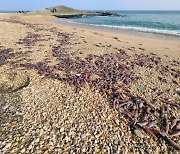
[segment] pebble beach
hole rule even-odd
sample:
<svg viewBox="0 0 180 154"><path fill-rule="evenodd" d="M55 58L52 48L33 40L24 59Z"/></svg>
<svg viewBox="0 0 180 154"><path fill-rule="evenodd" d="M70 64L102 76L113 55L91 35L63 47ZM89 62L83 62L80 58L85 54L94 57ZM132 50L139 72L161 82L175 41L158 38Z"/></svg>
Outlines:
<svg viewBox="0 0 180 154"><path fill-rule="evenodd" d="M51 16L33 15L27 15L8 13L0 15L0 131L0 154L17 153L118 153L178 153L180 149L180 96L180 46L179 42L171 41L166 41L133 36L96 31L48 22L56 17Z"/></svg>

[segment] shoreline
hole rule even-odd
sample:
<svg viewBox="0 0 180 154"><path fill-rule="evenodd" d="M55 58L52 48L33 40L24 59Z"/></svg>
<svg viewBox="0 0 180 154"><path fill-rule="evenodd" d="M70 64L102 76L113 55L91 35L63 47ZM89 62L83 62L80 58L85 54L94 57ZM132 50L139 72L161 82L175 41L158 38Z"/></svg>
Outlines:
<svg viewBox="0 0 180 154"><path fill-rule="evenodd" d="M176 42L180 42L180 37L175 35L159 33L151 32L146 32L135 30L119 28L113 27L109 27L97 25L93 25L81 23L71 23L65 20L68 20L66 19L52 19L48 21L51 22L60 24L73 27L86 29L91 30L93 30L101 32L107 32L117 34L121 34L126 35L139 37L153 39L158 40L171 41Z"/></svg>

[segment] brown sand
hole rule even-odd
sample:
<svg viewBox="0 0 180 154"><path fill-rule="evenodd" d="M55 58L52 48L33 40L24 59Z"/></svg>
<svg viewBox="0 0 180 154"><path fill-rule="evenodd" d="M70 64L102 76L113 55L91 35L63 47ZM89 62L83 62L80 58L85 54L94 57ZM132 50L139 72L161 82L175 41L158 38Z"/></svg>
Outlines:
<svg viewBox="0 0 180 154"><path fill-rule="evenodd" d="M180 59L180 44L177 42L157 40L125 35L115 34L71 27L47 22L53 17L41 16L27 16L16 14L0 14L0 49L2 50L11 48L14 51L4 54L8 57L2 63L0 58L0 72L5 74L10 71L18 71L17 75L10 83L15 82L13 89L18 89L18 91L12 92L7 89L7 93L0 93L0 112L1 118L0 125L0 152L20 153L50 153L75 152L80 153L84 152L95 153L111 153L115 152L128 153L132 152L151 153L173 153L177 152L173 147L168 145L164 140L154 141L150 136L143 132L135 135L130 129L128 125L129 121L122 113L120 109L116 110L110 107L109 98L105 95L103 95L100 89L92 88L87 84L81 88L77 94L76 88L68 83L57 80L50 77L44 78L44 70L34 69L34 64L38 64L38 62L45 62L48 66L53 67L58 64L62 57L53 56L52 49L57 46L63 52L69 55L70 60L76 57L85 58L91 54L102 56L106 54L115 54L119 51L124 50L131 58L124 61L131 60L135 54L154 55L161 58L161 63L157 66L168 66L178 72ZM179 105L179 96L175 89L180 88L180 80L178 76L174 77L173 73L169 72L162 74L154 68L137 67L132 71L142 79L135 81L128 89L136 96L144 96L147 100L158 99L158 107L163 105L163 99L169 99ZM180 112L177 107L171 106L167 114L170 122L175 117L180 117ZM22 72L22 77L28 75L30 82L28 86L23 84L20 75ZM9 79L4 79L0 84L4 86L9 85ZM55 72L62 76L66 73L61 70ZM180 144L179 138L172 138L176 143ZM32 68L27 69L27 63L33 65ZM157 77L164 79L168 82L163 82ZM156 91L152 90L155 88L159 89ZM144 87L140 91L139 87ZM18 85L17 80L20 80Z"/></svg>

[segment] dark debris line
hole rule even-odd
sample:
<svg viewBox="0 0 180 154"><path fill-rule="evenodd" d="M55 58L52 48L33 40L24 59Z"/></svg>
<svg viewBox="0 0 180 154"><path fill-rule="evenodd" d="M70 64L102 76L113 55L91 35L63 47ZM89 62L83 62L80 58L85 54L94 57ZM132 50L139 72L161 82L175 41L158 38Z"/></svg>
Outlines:
<svg viewBox="0 0 180 154"><path fill-rule="evenodd" d="M131 121L130 126L132 130L138 127L142 129L147 133L154 139L161 138L178 150L180 150L180 146L175 143L171 138L179 136L179 126L180 120L177 118L172 118L170 123L167 117L168 108L164 105L160 110L156 105L157 101L150 102L144 98L132 95L130 91L126 90L129 85L134 81L138 80L140 77L136 76L132 71L135 65L151 68L157 64L157 70L161 70L161 67L158 67L161 61L159 57L153 56L149 56L141 55L140 62L138 59L139 54L132 62L128 61L130 58L123 50L118 53L114 54L107 54L100 56L95 55L91 55L87 56L84 60L79 57L70 58L68 54L60 47L53 47L53 56L57 57L60 62L56 66L52 67L48 66L46 63L42 62L35 64L24 64L20 66L30 69L36 69L40 75L44 75L46 77L59 80L69 84L75 86L77 92L83 87L87 84L91 87L99 90L110 99L110 104L113 108L117 109L122 108L124 115L128 117ZM66 73L64 75L55 73L54 72L58 70ZM155 125L158 130L153 128ZM179 108L179 104L175 107Z"/></svg>
<svg viewBox="0 0 180 154"><path fill-rule="evenodd" d="M117 110L121 108L123 111L124 115L128 117L131 121L130 126L132 130L138 127L142 129L147 133L153 138L156 139L161 138L176 149L180 151L180 146L175 143L172 138L180 136L180 118L171 118L170 122L167 116L168 110L168 106L163 106L159 109L156 105L157 101L155 100L150 102L142 97L134 96L130 91L126 90L129 85L140 78L134 74L133 70L135 66L138 66L148 68L154 68L163 75L164 73L169 72L177 79L180 74L179 71L170 69L168 66L162 66L161 60L158 56L154 55L145 55L143 54L132 57L128 56L123 50L119 50L119 52L115 54L107 54L99 56L93 54L89 55L84 59L79 58L81 57L70 58L70 54L66 52L63 46L69 44L70 39L70 35L67 33L58 32L58 29L54 27L48 30L50 32L57 35L59 45L53 46L52 49L52 55L59 60L58 64L54 66L50 66L45 62L39 62L36 64L27 63L16 65L27 69L33 69L37 70L39 74L52 79L57 79L64 82L69 84L75 86L77 92L83 87L87 84L91 87L99 90L105 95L107 95L110 101L110 105ZM31 33L29 33L27 37L18 41L19 44L30 45L34 45L35 42L39 41L39 36ZM11 55L9 49L5 50L0 50L0 65L5 62L7 58L11 58ZM5 22L12 22L22 24L33 29L37 32L37 31L45 30L41 28L38 28L38 25L26 23L23 23L17 20L8 20ZM56 73L54 71L60 71L64 72L64 75ZM179 109L178 103L175 107ZM156 125L156 129L152 128ZM173 82L177 83L176 81Z"/></svg>
<svg viewBox="0 0 180 154"><path fill-rule="evenodd" d="M9 48L10 49L0 49L0 66L1 66L7 63L7 59L9 59L13 57L14 55L13 50Z"/></svg>
<svg viewBox="0 0 180 154"><path fill-rule="evenodd" d="M46 39L40 39L41 35L37 34L34 34L29 32L27 36L23 39L21 39L16 43L19 44L26 44L24 45L29 46L36 45L34 44L39 41L43 41Z"/></svg>

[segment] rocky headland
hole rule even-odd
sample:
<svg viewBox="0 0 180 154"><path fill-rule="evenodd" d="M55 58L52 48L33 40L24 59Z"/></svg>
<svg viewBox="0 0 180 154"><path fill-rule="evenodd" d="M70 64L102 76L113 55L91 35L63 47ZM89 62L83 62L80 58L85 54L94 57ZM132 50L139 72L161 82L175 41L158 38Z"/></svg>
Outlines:
<svg viewBox="0 0 180 154"><path fill-rule="evenodd" d="M42 9L33 11L25 12L21 12L29 15L45 15L54 16L60 18L71 18L75 17L90 16L115 16L122 17L122 15L110 12L99 12L101 11L96 12L81 10L79 10L71 8L64 6L58 6L54 7L46 8Z"/></svg>

